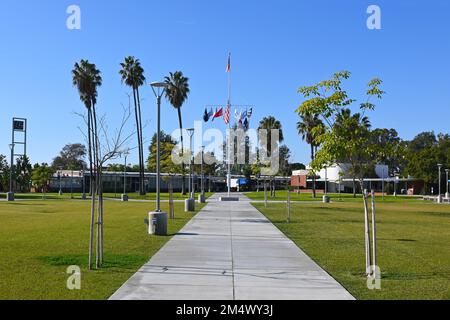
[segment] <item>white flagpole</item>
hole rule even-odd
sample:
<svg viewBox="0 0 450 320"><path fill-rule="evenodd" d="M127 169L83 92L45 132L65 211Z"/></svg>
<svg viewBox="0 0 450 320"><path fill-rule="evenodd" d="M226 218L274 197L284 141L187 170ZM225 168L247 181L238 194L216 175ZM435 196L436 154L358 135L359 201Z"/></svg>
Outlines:
<svg viewBox="0 0 450 320"><path fill-rule="evenodd" d="M228 152L228 173L227 177L228 185L228 197L232 196L231 195L231 160L230 156L231 150L231 143L230 139L231 131L231 53L229 53L229 58L228 63L229 63L227 67L229 67L228 72L228 103L227 108L230 108L230 115L228 123Z"/></svg>

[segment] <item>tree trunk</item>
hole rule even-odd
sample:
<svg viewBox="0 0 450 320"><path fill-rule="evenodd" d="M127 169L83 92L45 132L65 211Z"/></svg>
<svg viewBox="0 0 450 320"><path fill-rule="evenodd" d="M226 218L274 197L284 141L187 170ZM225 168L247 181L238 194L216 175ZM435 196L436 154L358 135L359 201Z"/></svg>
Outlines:
<svg viewBox="0 0 450 320"><path fill-rule="evenodd" d="M94 230L95 216L95 201L93 201L94 197L94 184L93 167L92 144L92 113L91 109L88 109L88 136L89 152L90 174L90 193L92 198L91 212L90 235L89 258L89 269L92 269L93 255Z"/></svg>
<svg viewBox="0 0 450 320"><path fill-rule="evenodd" d="M101 176L102 170L101 172L100 155L101 157L98 132L96 112L95 107L93 107L93 117L94 119L93 124L94 130L93 134L94 134L95 147L94 151L96 168L96 189L93 198L93 206L95 211L95 198L99 195L99 207L100 205L100 195L101 189L100 191ZM96 265L99 269L101 265L100 261L101 255L101 213L98 209L97 216L97 244Z"/></svg>
<svg viewBox="0 0 450 320"><path fill-rule="evenodd" d="M184 157L184 146L183 127L181 111L181 107L180 107L178 108L177 108L179 123L181 138L181 145L182 161L181 165L182 181L182 195L186 195L185 184L185 176Z"/></svg>
<svg viewBox="0 0 450 320"><path fill-rule="evenodd" d="M370 269L372 265L371 248L370 229L369 210L368 203L367 194L363 188L364 188L363 182L364 181L360 180L360 184L363 191L364 214L365 232L365 243L366 265L366 274L370 273Z"/></svg>
<svg viewBox="0 0 450 320"><path fill-rule="evenodd" d="M313 198L316 198L316 177L314 173L313 179L313 183L312 188ZM315 159L314 145L312 143L311 145L311 160L314 161Z"/></svg>
<svg viewBox="0 0 450 320"><path fill-rule="evenodd" d="M139 122L139 126L138 130L140 131L140 153L139 157L140 161L140 174L142 178L141 183L140 190L141 188L141 195L145 195L146 194L145 183L145 165L144 154L143 135L142 122L141 111L140 96L139 91L139 87L137 87L136 90L137 102L138 114Z"/></svg>
<svg viewBox="0 0 450 320"><path fill-rule="evenodd" d="M135 109L135 113L136 129L138 144L138 149L139 169L139 194L143 193L142 186L142 178L143 180L141 166L142 165L140 156L141 154L141 140L140 129L139 115L137 101L136 95L136 91L133 87L133 97Z"/></svg>

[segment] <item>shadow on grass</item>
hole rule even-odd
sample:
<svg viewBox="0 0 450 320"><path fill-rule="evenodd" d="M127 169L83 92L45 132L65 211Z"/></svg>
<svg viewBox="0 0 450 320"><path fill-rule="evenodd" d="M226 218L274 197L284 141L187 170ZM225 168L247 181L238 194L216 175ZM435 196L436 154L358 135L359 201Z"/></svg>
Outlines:
<svg viewBox="0 0 450 320"><path fill-rule="evenodd" d="M147 261L148 257L144 255L116 254L105 254L103 266L101 270L107 269L120 268L122 269L133 268L133 269L140 266ZM53 266L70 266L74 265L84 267L88 267L88 255L56 255L52 256L46 256L38 257L37 259L42 262L48 265Z"/></svg>

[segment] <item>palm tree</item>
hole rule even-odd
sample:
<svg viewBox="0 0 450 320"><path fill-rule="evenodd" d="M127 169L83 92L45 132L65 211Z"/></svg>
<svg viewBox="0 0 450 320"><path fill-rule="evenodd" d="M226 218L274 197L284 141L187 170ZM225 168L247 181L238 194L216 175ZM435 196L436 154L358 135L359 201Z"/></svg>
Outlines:
<svg viewBox="0 0 450 320"><path fill-rule="evenodd" d="M91 210L90 240L89 257L89 268L92 268L94 234L95 214L95 204L97 189L95 184L96 178L94 178L93 170L94 166L98 169L98 148L97 123L95 106L97 102L97 97L98 95L97 88L102 85L102 80L100 72L96 67L95 64L90 64L88 60L81 60L80 63L75 63L72 75L73 84L78 90L80 98L88 112L88 118L87 122L88 130L89 156L91 180L91 191L92 195ZM99 217L100 224L98 224L98 236L103 235L102 217ZM97 262L99 253L98 246L97 248Z"/></svg>
<svg viewBox="0 0 450 320"><path fill-rule="evenodd" d="M167 84L166 97L172 106L177 110L178 114L179 126L181 134L181 147L182 159L184 159L184 147L183 128L181 109L182 106L187 99L190 92L189 85L189 78L185 77L181 71L177 71L173 73L170 73L168 77L165 77L165 83ZM182 194L185 195L185 175L184 160L183 160L181 165L182 173Z"/></svg>
<svg viewBox="0 0 450 320"><path fill-rule="evenodd" d="M279 140L277 146L277 147L284 141L284 137L281 123L276 118L272 116L267 116L269 117L265 117L260 121L258 130L266 130L268 131L267 142L266 150L263 151L267 153L266 154L272 155L272 135L271 130L279 130ZM272 178L271 196L275 198L275 182Z"/></svg>
<svg viewBox="0 0 450 320"><path fill-rule="evenodd" d="M305 141L310 145L311 149L311 161L315 161L315 152L319 144L316 138L318 134L317 130L323 130L324 126L323 122L320 120L319 115L308 114L308 115L301 116L301 120L297 124L297 128L299 135L301 135L303 141ZM313 197L316 198L316 184L315 173L313 179L313 188L312 186L313 193Z"/></svg>
<svg viewBox="0 0 450 320"><path fill-rule="evenodd" d="M141 117L141 110L139 89L144 83L146 79L144 75L144 70L141 66L140 61L134 57L129 56L125 58L124 62L119 65L121 65L121 69L119 73L121 75L122 83L124 83L128 86L132 88L133 92L133 96L135 109L135 115L137 136L138 142L139 164L140 171L139 188L140 195L145 195L145 187L144 183L145 173L144 155L142 122Z"/></svg>

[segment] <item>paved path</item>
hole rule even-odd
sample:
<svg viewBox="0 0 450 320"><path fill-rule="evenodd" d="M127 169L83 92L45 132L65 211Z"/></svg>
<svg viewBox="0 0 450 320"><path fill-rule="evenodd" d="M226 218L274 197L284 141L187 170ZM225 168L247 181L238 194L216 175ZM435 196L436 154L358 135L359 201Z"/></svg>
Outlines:
<svg viewBox="0 0 450 320"><path fill-rule="evenodd" d="M115 300L153 299L160 300L260 300L321 300L354 299L347 291L307 256L291 241L287 238L257 210L253 207L245 196L239 194L241 202L218 202L219 193L210 198L207 206L191 221L146 264L119 289L110 299Z"/></svg>

